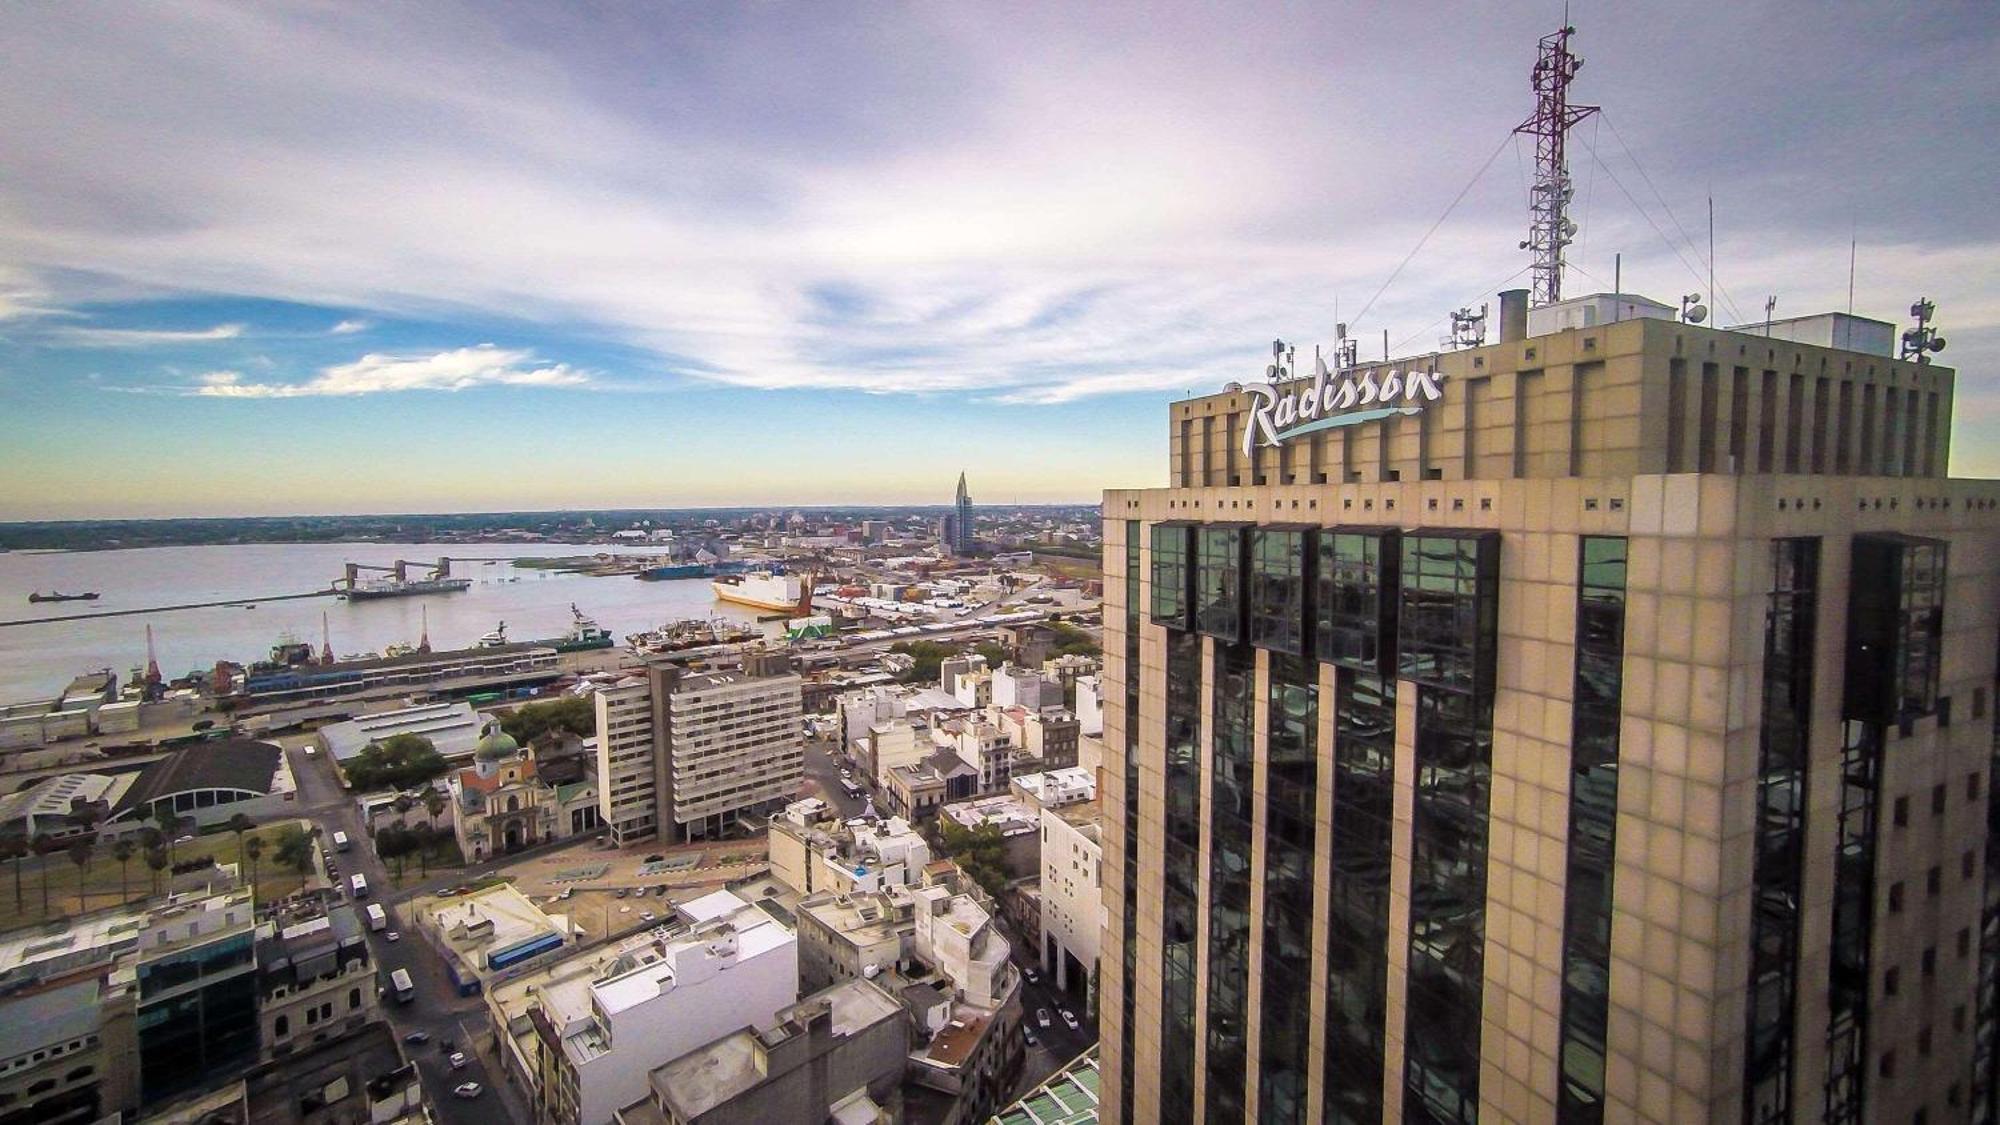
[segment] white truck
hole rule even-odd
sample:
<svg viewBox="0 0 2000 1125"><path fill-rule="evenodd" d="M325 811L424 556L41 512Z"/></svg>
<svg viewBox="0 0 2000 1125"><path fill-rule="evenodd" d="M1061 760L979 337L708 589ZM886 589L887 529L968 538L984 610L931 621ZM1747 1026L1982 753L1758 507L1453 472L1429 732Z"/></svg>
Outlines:
<svg viewBox="0 0 2000 1125"><path fill-rule="evenodd" d="M365 910L369 929L376 932L386 930L388 923L386 912L380 903L370 903Z"/></svg>
<svg viewBox="0 0 2000 1125"><path fill-rule="evenodd" d="M392 990L397 1001L404 1004L410 1003L416 997L412 978L406 969L398 968L391 973L391 980Z"/></svg>
<svg viewBox="0 0 2000 1125"><path fill-rule="evenodd" d="M352 896L357 899L368 897L368 887L364 874L356 873L350 877L350 885Z"/></svg>
<svg viewBox="0 0 2000 1125"><path fill-rule="evenodd" d="M349 851L351 847L350 840L344 831L337 830L332 833L332 841L337 852L345 853Z"/></svg>

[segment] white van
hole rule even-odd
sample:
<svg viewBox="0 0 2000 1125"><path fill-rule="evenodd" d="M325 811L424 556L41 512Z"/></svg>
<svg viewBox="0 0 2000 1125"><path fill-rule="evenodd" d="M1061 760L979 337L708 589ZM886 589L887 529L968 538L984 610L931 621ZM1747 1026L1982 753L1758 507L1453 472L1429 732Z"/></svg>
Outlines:
<svg viewBox="0 0 2000 1125"><path fill-rule="evenodd" d="M388 923L386 912L380 903L371 903L367 907L365 912L370 930L378 932L385 930Z"/></svg>
<svg viewBox="0 0 2000 1125"><path fill-rule="evenodd" d="M332 833L332 840L336 851L344 853L350 850L350 841L344 831L337 830Z"/></svg>
<svg viewBox="0 0 2000 1125"><path fill-rule="evenodd" d="M353 897L358 899L368 897L368 886L364 875L357 873L350 877L350 886Z"/></svg>

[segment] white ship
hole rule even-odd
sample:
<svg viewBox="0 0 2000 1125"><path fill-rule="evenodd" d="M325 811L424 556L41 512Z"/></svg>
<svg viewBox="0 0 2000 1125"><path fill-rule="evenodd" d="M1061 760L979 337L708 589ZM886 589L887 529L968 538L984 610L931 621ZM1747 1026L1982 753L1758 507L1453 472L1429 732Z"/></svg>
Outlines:
<svg viewBox="0 0 2000 1125"><path fill-rule="evenodd" d="M807 587L798 576L754 572L749 574L725 576L714 581L712 587L716 597L721 600L769 611L799 610Z"/></svg>

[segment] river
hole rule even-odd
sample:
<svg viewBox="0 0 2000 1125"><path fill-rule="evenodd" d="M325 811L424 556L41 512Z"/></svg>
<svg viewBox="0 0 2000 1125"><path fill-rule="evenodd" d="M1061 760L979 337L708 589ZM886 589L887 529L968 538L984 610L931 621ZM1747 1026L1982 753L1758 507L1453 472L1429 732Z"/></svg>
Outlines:
<svg viewBox="0 0 2000 1125"><path fill-rule="evenodd" d="M754 622L755 612L716 601L706 580L643 582L631 577L592 577L512 567L511 558L645 552L643 548L561 544L370 544L265 544L147 548L121 551L0 553L0 621L42 621L71 614L268 597L325 588L348 561L383 565L398 559L434 560L442 553L493 561L453 561L453 575L473 579L472 588L462 593L354 602L324 597L0 627L0 703L55 695L78 673L108 667L123 677L145 664L145 627L151 624L161 671L170 679L225 659L246 663L263 658L283 634L319 645L324 612L336 655L379 651L394 642L417 643L426 611L433 648L467 647L504 620L510 641L560 637L570 628L572 603L618 638L673 620L716 616ZM30 604L30 592L100 592L96 601Z"/></svg>

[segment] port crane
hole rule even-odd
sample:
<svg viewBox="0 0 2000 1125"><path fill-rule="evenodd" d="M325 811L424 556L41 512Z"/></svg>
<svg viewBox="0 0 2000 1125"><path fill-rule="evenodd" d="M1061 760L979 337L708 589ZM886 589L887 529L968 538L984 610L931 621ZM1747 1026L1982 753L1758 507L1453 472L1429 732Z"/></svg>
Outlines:
<svg viewBox="0 0 2000 1125"><path fill-rule="evenodd" d="M444 583L460 589L470 585L470 580L453 580L451 574L451 558L439 557L434 564L418 561L398 559L391 565L370 564L351 562L345 564L343 577L334 582L334 590L343 596L350 596L363 587L362 572L374 572L391 576L398 587L411 583L410 572L411 568L422 568L424 572L418 583Z"/></svg>

